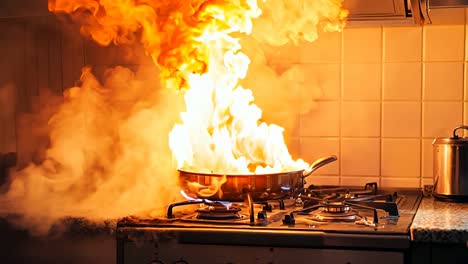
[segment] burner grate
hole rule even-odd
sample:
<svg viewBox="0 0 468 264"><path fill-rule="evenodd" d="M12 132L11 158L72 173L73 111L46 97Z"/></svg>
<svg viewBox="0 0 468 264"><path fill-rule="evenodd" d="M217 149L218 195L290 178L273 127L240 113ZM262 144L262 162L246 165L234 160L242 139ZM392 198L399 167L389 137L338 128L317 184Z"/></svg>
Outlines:
<svg viewBox="0 0 468 264"><path fill-rule="evenodd" d="M209 219L213 220L218 219L238 219L242 217L238 214L241 210L240 206L234 205L226 205L218 202L214 202L195 210L198 213L197 218L200 219Z"/></svg>

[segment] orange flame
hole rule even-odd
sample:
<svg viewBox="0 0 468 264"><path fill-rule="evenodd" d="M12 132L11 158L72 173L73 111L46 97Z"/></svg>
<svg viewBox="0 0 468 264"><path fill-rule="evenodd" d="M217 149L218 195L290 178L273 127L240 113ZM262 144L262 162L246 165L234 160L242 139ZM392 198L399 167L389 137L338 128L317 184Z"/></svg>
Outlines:
<svg viewBox="0 0 468 264"><path fill-rule="evenodd" d="M160 67L162 76L166 86L174 88L188 88L185 82L186 72L197 73L206 73L209 61L209 49L201 42L195 41L208 31L215 29L211 26L215 24L222 28L228 29L239 20L243 20L246 14L242 4L224 0L159 1L147 0L49 0L49 10L55 12L65 12L71 14L82 23L81 32L89 36L101 45L106 46L111 43L118 44L126 44L139 40L144 46L146 51ZM224 16L222 10L229 9L229 17ZM254 3L256 1L246 1Z"/></svg>

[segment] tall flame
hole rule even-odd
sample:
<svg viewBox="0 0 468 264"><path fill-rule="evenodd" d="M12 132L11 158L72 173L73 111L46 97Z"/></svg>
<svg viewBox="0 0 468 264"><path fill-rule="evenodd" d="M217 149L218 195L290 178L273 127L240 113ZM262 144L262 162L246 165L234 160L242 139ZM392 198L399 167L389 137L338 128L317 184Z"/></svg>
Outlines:
<svg viewBox="0 0 468 264"><path fill-rule="evenodd" d="M263 122L261 109L254 104L253 92L239 84L249 71L250 58L242 51L241 41L251 34L254 42L280 46L287 42L312 41L316 39L318 30L331 31L343 29L346 12L341 9L341 0L184 0L49 0L49 10L58 13L64 12L71 15L81 25L81 33L91 38L101 45L140 43L159 68L160 79L167 90L149 90L149 81L142 81L127 69L119 67L112 70L104 84L99 83L88 67L83 70L82 85L68 90L65 95L65 101L49 122L51 144L42 163L38 165L32 164L12 177L10 188L0 200L7 208L25 215L26 220L42 222L47 226L57 218L71 215L95 218L114 217L151 210L176 198L177 180L169 151L175 156L177 168L212 173L263 173L305 168L308 164L301 160L293 160L283 139L283 130L280 126ZM208 196L216 192L225 181L224 176L212 186L188 185L203 195ZM288 87L289 81L274 82L279 78L273 74L260 77L271 76L272 93L280 91L279 87ZM282 100L286 98L271 93L271 100ZM179 102L185 100L185 111L180 113ZM174 126L178 113L181 121Z"/></svg>
<svg viewBox="0 0 468 264"><path fill-rule="evenodd" d="M307 164L301 160L294 162L289 154L282 136L282 129L277 126L259 122L261 115L261 111L256 105L252 104L253 96L251 91L240 86L237 82L245 77L250 61L248 57L240 51L241 47L237 38L232 38L230 34L236 32L250 34L251 30L252 20L260 14L256 5L246 5L242 19L228 19L230 27L225 27L225 21L216 19L204 31L203 35L196 39L210 50L206 74L188 73L187 83L190 88L185 94L186 112L181 114L183 124L176 125L169 136L169 144L178 163L178 168L200 172L217 173L241 173L279 171L286 169L303 169ZM209 15L217 18L229 18L232 14L231 6L221 7L216 8L216 14Z"/></svg>
<svg viewBox="0 0 468 264"><path fill-rule="evenodd" d="M258 11L255 0L239 1L217 0L164 1L144 0L49 0L49 10L55 12L75 13L75 18L82 22L81 33L89 36L101 45L106 46L112 43L117 44L127 44L139 40L156 64L160 66L162 79L166 81L165 86L173 88L188 88L185 82L187 73L204 73L208 67L210 48L195 40L205 37L210 30L236 31L239 26L240 31L249 30L251 21L248 17L254 15ZM225 16L224 9L230 9L229 16ZM253 14L245 13L250 9ZM249 8L244 8L245 4Z"/></svg>

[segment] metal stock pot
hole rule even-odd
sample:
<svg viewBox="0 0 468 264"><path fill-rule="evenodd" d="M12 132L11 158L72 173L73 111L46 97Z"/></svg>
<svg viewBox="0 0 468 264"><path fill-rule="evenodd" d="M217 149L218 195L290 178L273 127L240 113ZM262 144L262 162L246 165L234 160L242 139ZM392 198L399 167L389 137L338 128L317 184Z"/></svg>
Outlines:
<svg viewBox="0 0 468 264"><path fill-rule="evenodd" d="M338 159L335 155L317 159L307 170L302 170L285 172L264 174L231 175L227 174L215 174L191 172L179 170L179 178L182 189L189 196L195 198L203 198L215 200L244 201L247 194L255 201L259 201L279 199L295 194L305 183L304 179L317 169ZM213 186L217 187L212 190Z"/></svg>
<svg viewBox="0 0 468 264"><path fill-rule="evenodd" d="M433 196L437 199L458 202L468 202L468 137L461 137L457 135L457 130L468 129L468 126L459 126L454 129L452 138L436 138L433 142L433 165L434 183Z"/></svg>

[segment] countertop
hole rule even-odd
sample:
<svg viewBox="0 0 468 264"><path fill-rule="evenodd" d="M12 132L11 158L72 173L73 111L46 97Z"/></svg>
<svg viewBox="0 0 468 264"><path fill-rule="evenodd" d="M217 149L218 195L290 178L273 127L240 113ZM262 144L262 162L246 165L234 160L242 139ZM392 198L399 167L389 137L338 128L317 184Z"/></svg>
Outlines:
<svg viewBox="0 0 468 264"><path fill-rule="evenodd" d="M455 203L438 201L431 197L425 197L422 200L411 226L411 237L413 241L422 242L454 244L463 244L468 243L468 203Z"/></svg>

